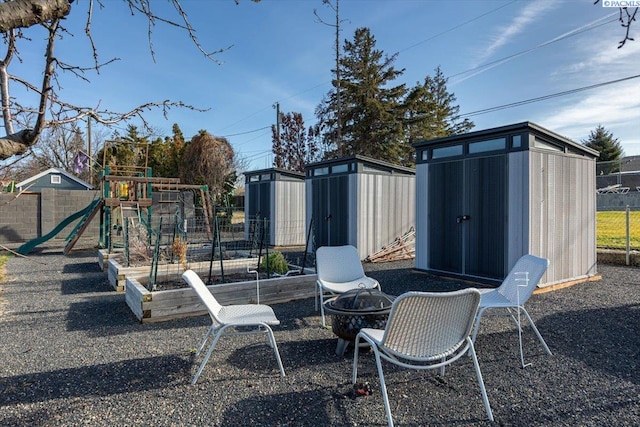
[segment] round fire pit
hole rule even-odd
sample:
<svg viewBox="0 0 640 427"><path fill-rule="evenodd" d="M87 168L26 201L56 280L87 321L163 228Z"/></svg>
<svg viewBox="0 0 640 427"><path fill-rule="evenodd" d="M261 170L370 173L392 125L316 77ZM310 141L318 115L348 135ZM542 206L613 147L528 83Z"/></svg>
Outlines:
<svg viewBox="0 0 640 427"><path fill-rule="evenodd" d="M361 328L369 328L384 329L395 296L390 296L376 289L367 289L363 288L351 290L325 302L324 311L332 316L332 331L339 337L336 354L342 356L349 343L354 341Z"/></svg>

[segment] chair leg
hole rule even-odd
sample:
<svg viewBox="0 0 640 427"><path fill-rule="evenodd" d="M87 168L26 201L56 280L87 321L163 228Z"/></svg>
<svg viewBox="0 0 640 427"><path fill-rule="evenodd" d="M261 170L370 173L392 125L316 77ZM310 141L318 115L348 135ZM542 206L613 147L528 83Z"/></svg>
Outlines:
<svg viewBox="0 0 640 427"><path fill-rule="evenodd" d="M506 310L516 326L519 330L519 332L522 332L522 327L521 323L514 313L513 315L512 308L506 308Z"/></svg>
<svg viewBox="0 0 640 427"><path fill-rule="evenodd" d="M394 425L390 409L390 405L387 392L386 385L383 372L381 360L377 346L372 344L372 348L373 348L377 366L379 377L381 390L385 408L388 423L388 427L393 427Z"/></svg>
<svg viewBox="0 0 640 427"><path fill-rule="evenodd" d="M208 339L211 335L214 329L214 328L213 324L207 331L203 337L198 347L196 354L198 357L204 348Z"/></svg>
<svg viewBox="0 0 640 427"><path fill-rule="evenodd" d="M530 316L524 307L522 307L522 311L525 315L526 316L528 321L548 355L553 355L543 338Z"/></svg>
<svg viewBox="0 0 640 427"><path fill-rule="evenodd" d="M324 310L324 300L323 293L322 289L319 289L319 299L321 315L322 322L322 326L325 327L326 327L325 313Z"/></svg>
<svg viewBox="0 0 640 427"><path fill-rule="evenodd" d="M278 347L277 346L276 341L271 328L267 326L267 334L269 338L270 344L275 354L276 359L280 370L281 376L283 377L285 376L285 372L283 366L279 353Z"/></svg>
<svg viewBox="0 0 640 427"><path fill-rule="evenodd" d="M380 381L380 386L384 403L388 423L388 427L393 427L393 420L391 414L384 376L382 368L381 359L378 349L375 343L373 342L365 336L358 334L354 342L354 354L352 378L352 383L356 385L357 377L358 359L359 353L360 341L361 337L365 341L367 341L374 352Z"/></svg>
<svg viewBox="0 0 640 427"><path fill-rule="evenodd" d="M486 412L490 421L494 421L493 415L490 406L486 390L477 358L473 345L473 341L467 338L469 345L469 352L472 358L474 365L478 382L480 387L483 400Z"/></svg>
<svg viewBox="0 0 640 427"><path fill-rule="evenodd" d="M483 314L486 309L481 307L476 315L476 317L474 329L472 336L472 341L475 343L477 335L481 321L481 318Z"/></svg>
<svg viewBox="0 0 640 427"><path fill-rule="evenodd" d="M360 335L357 335L355 340L354 343L354 356L352 374L352 384L355 384L357 380L358 356L359 358Z"/></svg>
<svg viewBox="0 0 640 427"><path fill-rule="evenodd" d="M203 370L211 355L223 331L220 329L214 337L213 341L205 355L197 371L192 380L191 384L196 384L198 378Z"/></svg>

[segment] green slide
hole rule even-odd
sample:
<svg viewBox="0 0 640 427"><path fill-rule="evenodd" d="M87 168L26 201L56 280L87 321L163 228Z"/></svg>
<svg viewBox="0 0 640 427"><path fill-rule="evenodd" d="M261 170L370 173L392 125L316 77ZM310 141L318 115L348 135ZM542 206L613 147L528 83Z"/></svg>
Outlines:
<svg viewBox="0 0 640 427"><path fill-rule="evenodd" d="M26 255L30 253L35 247L47 241L55 236L67 226L78 219L85 217L91 214L95 208L101 201L100 199L95 199L85 208L69 216L62 221L52 230L48 233L40 237L31 240L21 245L17 250L18 254Z"/></svg>

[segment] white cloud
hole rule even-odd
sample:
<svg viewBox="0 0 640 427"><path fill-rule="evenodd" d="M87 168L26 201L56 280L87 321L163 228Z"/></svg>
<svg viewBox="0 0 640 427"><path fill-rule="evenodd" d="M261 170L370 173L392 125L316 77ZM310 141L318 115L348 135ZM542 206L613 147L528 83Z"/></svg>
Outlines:
<svg viewBox="0 0 640 427"><path fill-rule="evenodd" d="M507 25L498 29L498 33L493 37L493 41L485 50L482 55L478 60L478 63L482 63L488 58L492 56L497 50L511 41L519 34L527 31L529 25L536 21L547 12L557 7L558 3L546 0L538 0L527 4L515 18Z"/></svg>
<svg viewBox="0 0 640 427"><path fill-rule="evenodd" d="M554 76L563 76L581 74L586 76L593 80L595 78L603 78L606 80L616 79L612 76L623 77L637 74L639 70L637 66L637 59L640 54L640 43L629 43L619 50L610 38L605 39L592 37L580 39L571 49L575 52L571 57L576 58L575 62L562 66L553 73Z"/></svg>
<svg viewBox="0 0 640 427"><path fill-rule="evenodd" d="M623 143L623 147L628 155L635 154L640 150L638 128L637 124L640 117L640 78L591 91L580 99L559 104L551 111L544 111L536 121L551 129L576 141L582 141L599 125L603 126Z"/></svg>

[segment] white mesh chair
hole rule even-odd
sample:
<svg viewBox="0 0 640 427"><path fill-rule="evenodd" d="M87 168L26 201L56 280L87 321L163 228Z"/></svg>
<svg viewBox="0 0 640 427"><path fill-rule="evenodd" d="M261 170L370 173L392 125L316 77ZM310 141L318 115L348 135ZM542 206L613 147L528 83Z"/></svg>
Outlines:
<svg viewBox="0 0 640 427"><path fill-rule="evenodd" d="M481 299L476 319L473 338L475 342L483 314L492 315L508 315L514 320L519 332L520 355L522 366L525 367L522 345L522 326L520 314L524 314L548 355L552 354L544 340L524 306L532 294L548 267L549 260L528 254L521 257L498 288L494 289L481 289ZM513 310L517 310L514 317Z"/></svg>
<svg viewBox="0 0 640 427"><path fill-rule="evenodd" d="M384 330L365 328L361 329L355 339L352 382L356 384L360 339L370 344L375 356L386 414L389 427L393 427L393 422L382 367L381 359L409 369L440 369L440 374L444 375L445 366L454 362L468 352L472 357L486 412L490 421L494 419L492 413L473 344L470 336L481 295L477 289L470 288L451 292L407 292L396 298L393 304Z"/></svg>
<svg viewBox="0 0 640 427"><path fill-rule="evenodd" d="M317 249L316 253L317 293L315 299L315 308L318 309L318 300L319 298L322 321L322 325L326 326L324 310L324 303L326 299L353 289L362 288L367 289L380 288L378 281L365 275L359 255L356 248L350 245L342 246L324 246Z"/></svg>
<svg viewBox="0 0 640 427"><path fill-rule="evenodd" d="M270 306L257 304L234 305L224 306L220 305L197 274L191 270L186 270L181 277L193 288L208 311L212 321L212 325L205 334L199 345L196 355L201 353L210 337L214 338L197 371L192 380L192 384L195 384L222 334L223 335L266 334L268 343L274 351L281 375L286 376L271 327L280 323ZM241 330L236 329L241 326Z"/></svg>

